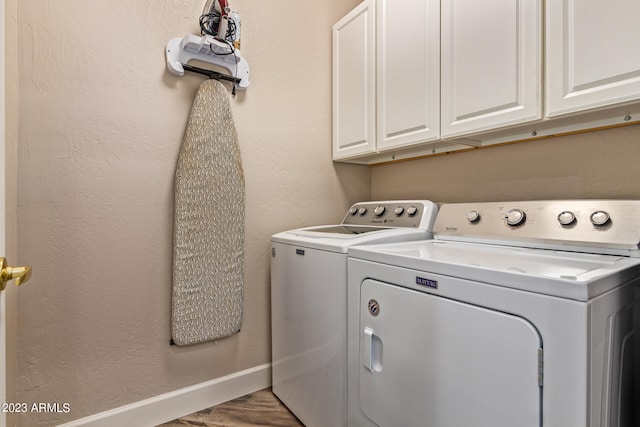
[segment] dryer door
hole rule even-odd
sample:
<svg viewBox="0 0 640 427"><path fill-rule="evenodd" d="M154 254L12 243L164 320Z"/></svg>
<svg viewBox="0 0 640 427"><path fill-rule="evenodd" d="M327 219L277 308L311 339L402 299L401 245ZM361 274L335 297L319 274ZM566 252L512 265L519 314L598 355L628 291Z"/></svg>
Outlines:
<svg viewBox="0 0 640 427"><path fill-rule="evenodd" d="M535 327L520 317L372 280L366 280L362 285L360 307L360 348L359 399L362 412L377 425L383 427L406 426L455 427L465 426L486 427L506 426L539 427L541 420L541 387L539 377L539 365L542 343Z"/></svg>

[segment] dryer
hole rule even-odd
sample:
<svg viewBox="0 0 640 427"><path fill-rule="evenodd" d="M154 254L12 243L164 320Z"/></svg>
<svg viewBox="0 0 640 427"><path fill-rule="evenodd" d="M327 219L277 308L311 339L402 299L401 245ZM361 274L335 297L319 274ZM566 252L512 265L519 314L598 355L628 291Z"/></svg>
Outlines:
<svg viewBox="0 0 640 427"><path fill-rule="evenodd" d="M640 427L640 201L571 200L459 204L442 205L434 227L434 240L350 248L348 264L348 426L511 427Z"/></svg>
<svg viewBox="0 0 640 427"><path fill-rule="evenodd" d="M278 233L272 237L271 260L272 364L273 393L308 427L345 427L347 418L346 365L346 345L347 251L351 246L387 242L407 241L430 238L438 207L430 201L414 200L410 201L386 201L357 203L350 207L340 224L310 227Z"/></svg>

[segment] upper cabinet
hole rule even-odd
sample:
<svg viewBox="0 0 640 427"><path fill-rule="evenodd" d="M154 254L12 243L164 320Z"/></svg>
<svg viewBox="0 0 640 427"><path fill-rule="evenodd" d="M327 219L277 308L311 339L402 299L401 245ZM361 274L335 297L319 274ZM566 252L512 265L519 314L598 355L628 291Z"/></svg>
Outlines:
<svg viewBox="0 0 640 427"><path fill-rule="evenodd" d="M640 0L632 0L576 0L367 0L333 27L334 45L333 149L334 159L369 164L397 159L550 136L618 125L640 123L640 57L634 49L640 45Z"/></svg>
<svg viewBox="0 0 640 427"><path fill-rule="evenodd" d="M333 26L333 159L347 158L373 152L375 148L376 127L375 70L375 17L372 0L366 0Z"/></svg>
<svg viewBox="0 0 640 427"><path fill-rule="evenodd" d="M410 146L440 139L440 69L439 65L440 27L440 0L366 0L333 26L333 155L335 160Z"/></svg>
<svg viewBox="0 0 640 427"><path fill-rule="evenodd" d="M605 2L598 0L553 0L546 3L546 113L548 118L637 100L640 96L640 56L637 51L640 44L640 26L637 21L640 16L640 0L609 0Z"/></svg>
<svg viewBox="0 0 640 427"><path fill-rule="evenodd" d="M417 143L439 140L440 136L440 57L440 0L376 0L377 26L376 50L377 112L377 150L410 146Z"/></svg>
<svg viewBox="0 0 640 427"><path fill-rule="evenodd" d="M442 119L441 136L447 138L542 119L541 89L542 85L542 0L442 0L441 82L442 88L441 113Z"/></svg>

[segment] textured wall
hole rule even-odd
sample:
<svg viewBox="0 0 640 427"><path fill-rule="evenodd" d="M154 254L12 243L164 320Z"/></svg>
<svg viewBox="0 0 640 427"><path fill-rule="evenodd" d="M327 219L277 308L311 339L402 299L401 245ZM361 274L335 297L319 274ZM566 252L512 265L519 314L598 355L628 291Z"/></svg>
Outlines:
<svg viewBox="0 0 640 427"><path fill-rule="evenodd" d="M18 402L70 402L70 414L26 414L20 425L48 425L71 420L270 362L269 260L268 253L270 234L297 226L336 222L350 203L370 196L370 172L368 167L331 164L331 25L358 1L301 2L296 0L261 2L236 0L233 4L242 14L242 54L250 61L252 86L232 101L246 179L245 314L242 332L226 340L183 348L169 346L173 189L175 162L193 98L202 77L191 75L178 79L165 70L164 46L169 39L198 32L197 19L205 0L157 1L93 0L20 0L17 4L17 23L19 83L19 260L34 265L33 281L19 291Z"/></svg>
<svg viewBox="0 0 640 427"><path fill-rule="evenodd" d="M380 199L393 197L400 198L425 198L440 202L457 202L581 198L640 198L640 169L637 164L640 157L640 125L599 131L453 154L372 167L372 197Z"/></svg>

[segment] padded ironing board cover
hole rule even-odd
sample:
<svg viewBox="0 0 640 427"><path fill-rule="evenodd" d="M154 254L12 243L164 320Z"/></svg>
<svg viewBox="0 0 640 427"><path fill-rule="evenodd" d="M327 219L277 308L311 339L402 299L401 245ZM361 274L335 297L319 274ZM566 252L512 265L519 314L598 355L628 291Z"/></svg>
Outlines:
<svg viewBox="0 0 640 427"><path fill-rule="evenodd" d="M202 83L196 95L178 157L175 180L175 203L172 304L172 338L176 345L188 345L223 338L238 332L242 326L243 305L245 188L240 154L227 91L223 84L215 80L207 80Z"/></svg>

